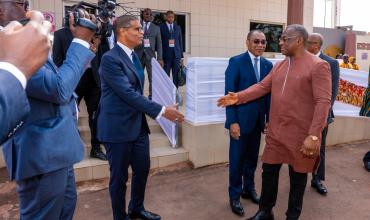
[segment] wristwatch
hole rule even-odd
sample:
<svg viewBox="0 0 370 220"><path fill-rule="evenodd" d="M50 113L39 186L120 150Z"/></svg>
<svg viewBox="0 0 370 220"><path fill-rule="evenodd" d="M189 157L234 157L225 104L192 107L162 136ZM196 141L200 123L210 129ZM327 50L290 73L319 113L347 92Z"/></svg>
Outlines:
<svg viewBox="0 0 370 220"><path fill-rule="evenodd" d="M312 139L310 140L317 141L318 139L318 137L313 135L308 136Z"/></svg>

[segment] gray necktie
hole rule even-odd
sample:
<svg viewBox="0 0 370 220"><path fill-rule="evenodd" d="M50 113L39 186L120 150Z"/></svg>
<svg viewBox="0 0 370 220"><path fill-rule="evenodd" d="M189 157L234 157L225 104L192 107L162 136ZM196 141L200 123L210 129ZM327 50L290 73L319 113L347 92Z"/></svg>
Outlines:
<svg viewBox="0 0 370 220"><path fill-rule="evenodd" d="M148 26L147 22L144 22L144 35L148 34L147 33L147 24Z"/></svg>
<svg viewBox="0 0 370 220"><path fill-rule="evenodd" d="M256 77L258 83L260 80L260 76L257 65L258 65L258 59L256 56L254 59L254 70Z"/></svg>

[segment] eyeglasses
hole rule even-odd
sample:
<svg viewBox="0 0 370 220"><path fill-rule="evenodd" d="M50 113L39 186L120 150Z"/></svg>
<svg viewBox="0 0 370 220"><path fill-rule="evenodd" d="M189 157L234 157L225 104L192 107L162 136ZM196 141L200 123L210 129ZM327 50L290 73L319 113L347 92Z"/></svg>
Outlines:
<svg viewBox="0 0 370 220"><path fill-rule="evenodd" d="M259 44L266 45L267 41L266 43L266 40L254 39L253 42L255 44Z"/></svg>
<svg viewBox="0 0 370 220"><path fill-rule="evenodd" d="M286 36L279 38L280 43L281 42L285 42L284 43L288 41L290 39L292 39L297 37L299 36L284 37Z"/></svg>

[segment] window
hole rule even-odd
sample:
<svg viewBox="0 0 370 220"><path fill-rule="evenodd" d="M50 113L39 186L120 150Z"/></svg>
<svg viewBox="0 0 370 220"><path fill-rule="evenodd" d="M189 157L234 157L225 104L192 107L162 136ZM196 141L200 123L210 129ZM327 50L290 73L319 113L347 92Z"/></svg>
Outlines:
<svg viewBox="0 0 370 220"><path fill-rule="evenodd" d="M283 30L283 25L281 24L275 24L256 22L250 22L250 30L259 30L263 32L265 34L267 42L266 48L265 52L280 52L279 39L282 34Z"/></svg>

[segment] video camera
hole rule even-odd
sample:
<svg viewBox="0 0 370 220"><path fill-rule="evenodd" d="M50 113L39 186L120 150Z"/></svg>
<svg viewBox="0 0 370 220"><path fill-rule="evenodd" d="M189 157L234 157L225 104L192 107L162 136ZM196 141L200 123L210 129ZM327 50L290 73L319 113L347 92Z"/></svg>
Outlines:
<svg viewBox="0 0 370 220"><path fill-rule="evenodd" d="M71 12L73 13L74 19L74 26L80 26L85 27L93 31L95 31L95 35L101 37L107 37L111 36L113 28L112 19L115 15L115 9L117 4L115 0L111 1L112 0L100 0L97 5L89 3L82 1L73 7ZM78 10L82 8L86 10L86 9L90 9L95 10L95 14L97 21L97 23L92 22L92 21L81 16ZM68 12L65 18L64 22L66 27L69 27L69 18L70 16Z"/></svg>

